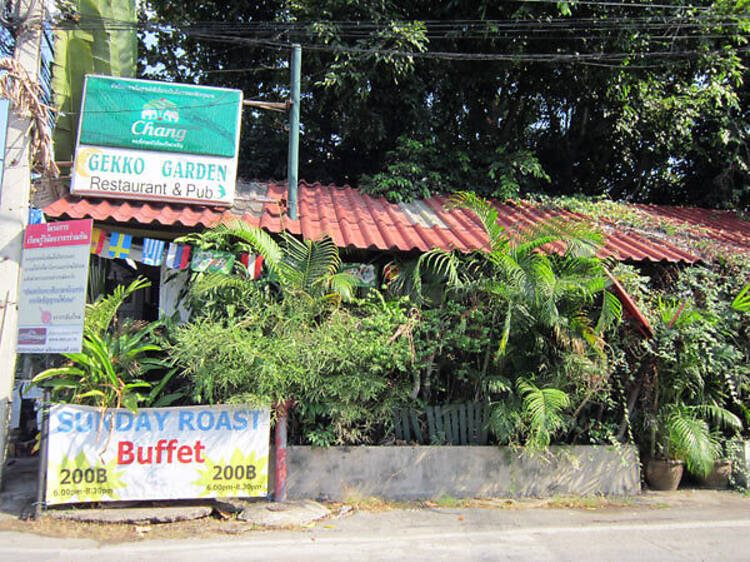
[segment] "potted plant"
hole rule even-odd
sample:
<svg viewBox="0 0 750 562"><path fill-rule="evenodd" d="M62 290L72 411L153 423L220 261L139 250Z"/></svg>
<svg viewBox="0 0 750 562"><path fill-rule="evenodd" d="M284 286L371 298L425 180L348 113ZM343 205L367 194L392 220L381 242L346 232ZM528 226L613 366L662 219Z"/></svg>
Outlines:
<svg viewBox="0 0 750 562"><path fill-rule="evenodd" d="M709 471L705 474L697 474L696 477L698 484L706 488L719 489L725 489L729 488L732 477L734 463L729 453L730 448L729 444L725 442L720 448L720 455L715 460Z"/></svg>
<svg viewBox="0 0 750 562"><path fill-rule="evenodd" d="M741 430L741 423L738 417L724 407L726 395L722 387L727 383L719 363L709 365L708 358L718 356L718 341L715 337L718 322L714 317L691 307L687 301L663 300L658 299L658 311L661 322L656 324L654 336L646 345L651 354L653 368L651 413L645 417L650 430L650 455L645 464L646 480L653 489L674 490L679 484L684 468L699 478L708 478L722 454L719 430Z"/></svg>
<svg viewBox="0 0 750 562"><path fill-rule="evenodd" d="M705 406L690 406L683 404L666 404L656 417L656 428L651 457L647 459L645 469L647 482L653 490L677 490L685 468L690 472L700 477L707 477L712 470L715 462L720 456L721 446L706 420L700 416L711 407Z"/></svg>

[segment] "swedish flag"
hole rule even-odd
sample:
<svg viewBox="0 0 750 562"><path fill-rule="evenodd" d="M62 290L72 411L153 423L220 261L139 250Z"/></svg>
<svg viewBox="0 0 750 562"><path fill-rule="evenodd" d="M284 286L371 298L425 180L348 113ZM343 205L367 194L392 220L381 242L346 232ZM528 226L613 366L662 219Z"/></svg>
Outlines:
<svg viewBox="0 0 750 562"><path fill-rule="evenodd" d="M108 252L108 256L112 258L123 258L129 256L132 239L132 236L127 234L112 232L110 236Z"/></svg>

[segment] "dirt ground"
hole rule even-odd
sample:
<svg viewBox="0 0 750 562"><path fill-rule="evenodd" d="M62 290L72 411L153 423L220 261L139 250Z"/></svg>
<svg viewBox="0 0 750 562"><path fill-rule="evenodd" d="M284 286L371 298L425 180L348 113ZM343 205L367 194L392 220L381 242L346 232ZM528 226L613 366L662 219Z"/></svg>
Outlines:
<svg viewBox="0 0 750 562"><path fill-rule="evenodd" d="M154 524L92 523L55 518L47 511L38 520L13 518L0 519L0 531L14 531L60 538L88 538L103 544L110 544L157 539L203 538L259 532L269 532L269 528L257 526L237 519L235 515L225 514L215 509L210 516L193 520ZM339 518L348 516L358 511L381 512L396 510L431 510L447 508L475 508L508 510L531 509L558 509L615 510L634 506L640 503L630 498L576 497L555 497L547 499L478 498L460 499L447 496L433 501L393 502L374 497L351 498L346 503L323 503L330 511L331 515L307 527L319 526L324 528ZM648 506L654 508L667 507L667 503L653 502Z"/></svg>

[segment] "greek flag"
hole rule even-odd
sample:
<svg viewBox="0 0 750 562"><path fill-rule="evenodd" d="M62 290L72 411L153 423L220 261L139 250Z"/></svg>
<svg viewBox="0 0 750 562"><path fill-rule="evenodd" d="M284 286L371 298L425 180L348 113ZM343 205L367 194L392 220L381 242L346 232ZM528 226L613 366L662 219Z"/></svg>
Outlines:
<svg viewBox="0 0 750 562"><path fill-rule="evenodd" d="M165 245L165 241L147 238L144 238L143 244L142 261L145 265L160 266L162 262Z"/></svg>

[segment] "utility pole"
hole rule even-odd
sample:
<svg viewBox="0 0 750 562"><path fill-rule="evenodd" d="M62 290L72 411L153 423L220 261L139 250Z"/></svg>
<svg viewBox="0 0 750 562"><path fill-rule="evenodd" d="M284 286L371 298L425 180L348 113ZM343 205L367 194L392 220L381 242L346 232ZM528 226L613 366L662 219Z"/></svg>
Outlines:
<svg viewBox="0 0 750 562"><path fill-rule="evenodd" d="M298 157L300 118L301 48L300 44L293 44L292 51L290 69L291 74L290 95L291 106L289 116L288 172L288 203L289 215L292 220L297 220L298 188Z"/></svg>
<svg viewBox="0 0 750 562"><path fill-rule="evenodd" d="M293 44L290 65L291 78L290 87L289 132L288 157L288 202L289 218L297 220L298 186L298 157L300 110L301 54L301 48L300 44ZM275 502L285 502L287 497L287 460L286 456L287 444L287 432L288 414L293 401L287 400L275 405L277 415L275 429L275 483L273 496Z"/></svg>
<svg viewBox="0 0 750 562"><path fill-rule="evenodd" d="M0 199L0 455L0 486L3 480L3 469L7 452L10 412L16 367L17 309L17 294L24 230L27 223L30 197L31 165L30 135L31 117L20 117L11 106L8 118L4 174ZM38 81L40 70L42 22L44 0L17 0L14 23L16 44L14 58L26 71L31 79Z"/></svg>

